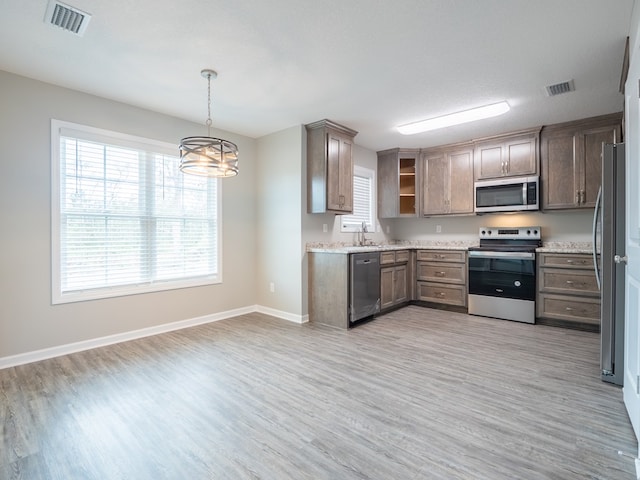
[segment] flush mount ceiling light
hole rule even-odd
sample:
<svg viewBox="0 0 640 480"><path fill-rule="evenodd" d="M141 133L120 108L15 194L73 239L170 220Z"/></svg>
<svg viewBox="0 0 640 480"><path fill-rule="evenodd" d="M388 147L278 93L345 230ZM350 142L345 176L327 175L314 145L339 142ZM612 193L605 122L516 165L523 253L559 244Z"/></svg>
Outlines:
<svg viewBox="0 0 640 480"><path fill-rule="evenodd" d="M211 79L217 77L217 73L209 69L203 69L200 74L208 80L208 116L206 121L208 136L195 136L182 138L180 145L180 170L184 173L212 177L231 177L238 174L238 149L236 144L222 139L211 137L211 96L210 91Z"/></svg>
<svg viewBox="0 0 640 480"><path fill-rule="evenodd" d="M424 132L441 128L465 123L477 120L484 119L500 115L508 112L510 108L507 101L497 103L475 108L446 115L398 126L397 129L401 134L408 135Z"/></svg>

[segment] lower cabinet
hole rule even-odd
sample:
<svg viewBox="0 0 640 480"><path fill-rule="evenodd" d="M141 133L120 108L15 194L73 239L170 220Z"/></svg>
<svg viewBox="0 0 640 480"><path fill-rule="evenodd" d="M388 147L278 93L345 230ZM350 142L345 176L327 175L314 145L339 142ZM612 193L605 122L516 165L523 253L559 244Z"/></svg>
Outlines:
<svg viewBox="0 0 640 480"><path fill-rule="evenodd" d="M410 271L409 266L410 252L407 250L382 252L380 259L381 270L380 271L380 286L381 308L382 310L406 303L410 300L409 289L409 281Z"/></svg>
<svg viewBox="0 0 640 480"><path fill-rule="evenodd" d="M314 323L324 324L345 329L349 328L349 255L345 254L323 253L317 253L309 252L308 258L309 292L308 300L309 320Z"/></svg>
<svg viewBox="0 0 640 480"><path fill-rule="evenodd" d="M537 311L536 316L543 322L548 320L561 325L592 330L598 330L600 325L600 294L597 284L591 255L581 254L568 254L538 253L538 296L536 306Z"/></svg>
<svg viewBox="0 0 640 480"><path fill-rule="evenodd" d="M314 323L324 324L346 329L351 327L349 314L350 306L349 290L353 285L350 281L352 275L350 261L350 254L309 252L308 257L309 291L308 301L309 309L309 320ZM413 264L412 259L415 255L412 251L406 250L380 251L380 301L381 311L409 303L413 295L413 291L411 279L413 274Z"/></svg>
<svg viewBox="0 0 640 480"><path fill-rule="evenodd" d="M466 307L467 303L467 260L466 251L446 250L417 250L416 267L416 299L420 301Z"/></svg>

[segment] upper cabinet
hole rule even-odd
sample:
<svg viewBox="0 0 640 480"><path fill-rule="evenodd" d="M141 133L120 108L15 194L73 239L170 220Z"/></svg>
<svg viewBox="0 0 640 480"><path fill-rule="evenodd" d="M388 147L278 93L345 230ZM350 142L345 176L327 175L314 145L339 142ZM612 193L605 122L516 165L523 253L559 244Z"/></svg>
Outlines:
<svg viewBox="0 0 640 480"><path fill-rule="evenodd" d="M459 144L440 148L428 149L423 152L423 177L422 212L423 216L455 214L470 214L474 213L473 190L473 146L469 144Z"/></svg>
<svg viewBox="0 0 640 480"><path fill-rule="evenodd" d="M353 161L352 157L353 141L358 132L325 119L311 124L306 125L307 135L308 204L308 213L325 213L330 212L338 214L352 213L353 207Z"/></svg>
<svg viewBox="0 0 640 480"><path fill-rule="evenodd" d="M419 214L419 149L393 149L378 152L377 175L378 214L379 218L414 217Z"/></svg>
<svg viewBox="0 0 640 480"><path fill-rule="evenodd" d="M507 134L479 140L475 142L474 160L475 166L475 180L517 176L536 175L539 171L539 146L540 128Z"/></svg>
<svg viewBox="0 0 640 480"><path fill-rule="evenodd" d="M542 210L594 208L601 181L602 169L601 162L602 144L621 142L621 128L622 114L619 113L543 127L541 135L542 191Z"/></svg>

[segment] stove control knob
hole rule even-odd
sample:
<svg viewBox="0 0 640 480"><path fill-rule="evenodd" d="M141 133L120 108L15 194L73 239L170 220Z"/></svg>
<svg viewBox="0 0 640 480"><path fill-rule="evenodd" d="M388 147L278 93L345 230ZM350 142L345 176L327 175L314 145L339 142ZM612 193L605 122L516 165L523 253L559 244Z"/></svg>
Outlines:
<svg viewBox="0 0 640 480"><path fill-rule="evenodd" d="M484 231L483 229L481 232L481 235L485 235L486 233L485 229Z"/></svg>
<svg viewBox="0 0 640 480"><path fill-rule="evenodd" d="M531 235L531 230L527 230L527 235Z"/></svg>
<svg viewBox="0 0 640 480"><path fill-rule="evenodd" d="M490 230L488 230L488 235L491 235L492 233L492 231Z"/></svg>

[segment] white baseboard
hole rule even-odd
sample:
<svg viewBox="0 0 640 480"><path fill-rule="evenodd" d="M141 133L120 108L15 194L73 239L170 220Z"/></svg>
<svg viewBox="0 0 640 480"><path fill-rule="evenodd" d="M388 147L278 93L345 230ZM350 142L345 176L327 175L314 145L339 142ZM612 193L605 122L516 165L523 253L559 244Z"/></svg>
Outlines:
<svg viewBox="0 0 640 480"><path fill-rule="evenodd" d="M310 320L308 315L298 315L258 305L257 304L256 309L257 313L258 312L300 324L306 323Z"/></svg>
<svg viewBox="0 0 640 480"><path fill-rule="evenodd" d="M73 353L137 339L182 329L213 322L255 312L262 313L296 323L308 323L308 315L301 316L265 307L256 305L212 314L141 329L53 347L5 357L0 357L0 369L26 364Z"/></svg>

